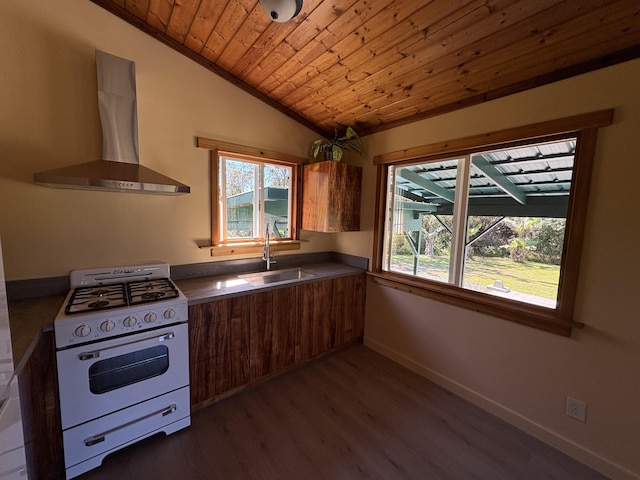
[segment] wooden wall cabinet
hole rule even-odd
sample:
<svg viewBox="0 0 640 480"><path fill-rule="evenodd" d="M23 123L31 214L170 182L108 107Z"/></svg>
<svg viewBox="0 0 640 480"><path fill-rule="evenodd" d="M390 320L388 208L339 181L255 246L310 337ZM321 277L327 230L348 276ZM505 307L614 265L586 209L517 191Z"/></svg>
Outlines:
<svg viewBox="0 0 640 480"><path fill-rule="evenodd" d="M196 410L212 403L223 396L338 348L342 347L361 339L363 335L366 278L364 273L356 275L292 286L287 286L269 291L196 305L189 307L190 354L190 382L192 409Z"/></svg>
<svg viewBox="0 0 640 480"><path fill-rule="evenodd" d="M360 229L360 215L362 168L339 162L325 161L304 166L303 187L302 229L323 232L356 231Z"/></svg>

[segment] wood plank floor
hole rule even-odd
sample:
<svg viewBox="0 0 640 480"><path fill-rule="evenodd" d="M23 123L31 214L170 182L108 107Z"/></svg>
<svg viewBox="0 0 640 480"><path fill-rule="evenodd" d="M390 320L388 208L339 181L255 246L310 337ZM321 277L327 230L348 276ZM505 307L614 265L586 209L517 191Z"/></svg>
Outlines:
<svg viewBox="0 0 640 480"><path fill-rule="evenodd" d="M78 478L84 480L123 479L238 480L316 480L367 479L536 480L540 479L601 480L605 477L552 448L362 345L356 345L318 360L193 414L191 427L166 437L151 438L107 457L101 467Z"/></svg>

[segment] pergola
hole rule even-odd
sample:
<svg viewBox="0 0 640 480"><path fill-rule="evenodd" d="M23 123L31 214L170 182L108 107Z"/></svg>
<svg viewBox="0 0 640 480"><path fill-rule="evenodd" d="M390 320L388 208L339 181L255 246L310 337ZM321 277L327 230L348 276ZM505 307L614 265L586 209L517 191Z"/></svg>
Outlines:
<svg viewBox="0 0 640 480"><path fill-rule="evenodd" d="M567 210L572 178L576 140L571 139L550 143L471 154L470 178L468 196L468 216L490 216L498 218L491 226L475 234L466 244L471 243L492 229L506 217L540 217L565 218ZM433 215L446 228L445 223L440 220L441 216L453 215L458 159L451 159L396 168L394 207L396 219L402 219L402 231L406 236L416 258L423 232L422 217L427 214ZM417 240L410 232L418 232Z"/></svg>

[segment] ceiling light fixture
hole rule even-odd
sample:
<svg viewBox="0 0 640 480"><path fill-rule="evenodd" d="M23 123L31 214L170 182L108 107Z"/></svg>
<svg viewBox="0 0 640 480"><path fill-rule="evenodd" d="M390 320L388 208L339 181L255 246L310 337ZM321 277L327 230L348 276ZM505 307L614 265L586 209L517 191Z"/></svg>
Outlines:
<svg viewBox="0 0 640 480"><path fill-rule="evenodd" d="M303 0L260 0L261 6L265 12L273 21L281 23L286 22L298 15L302 8Z"/></svg>

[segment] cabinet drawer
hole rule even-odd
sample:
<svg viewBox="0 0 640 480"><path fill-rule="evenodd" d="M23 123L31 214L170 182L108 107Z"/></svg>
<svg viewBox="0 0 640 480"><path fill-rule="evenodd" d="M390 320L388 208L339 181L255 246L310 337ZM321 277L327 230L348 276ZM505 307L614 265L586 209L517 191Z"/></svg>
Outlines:
<svg viewBox="0 0 640 480"><path fill-rule="evenodd" d="M65 463L68 478L78 475L101 464L103 458L109 453L157 432L163 431L168 434L190 425L189 412L190 414L189 387L180 389L103 417L63 431L63 442L65 446Z"/></svg>

